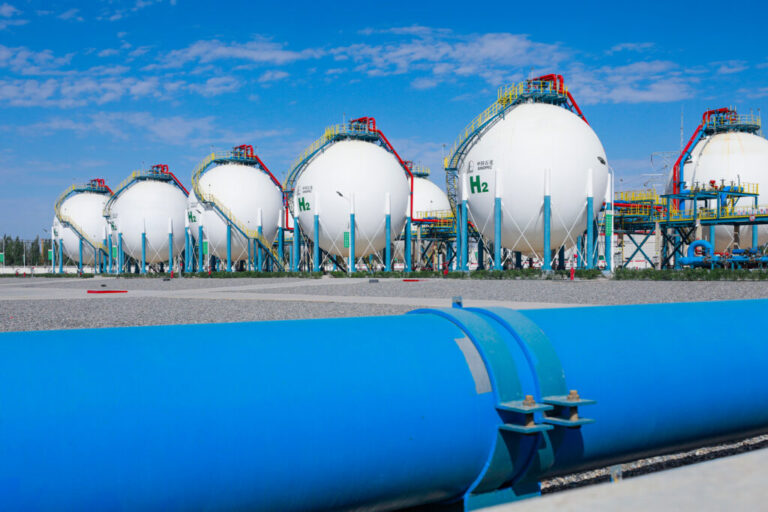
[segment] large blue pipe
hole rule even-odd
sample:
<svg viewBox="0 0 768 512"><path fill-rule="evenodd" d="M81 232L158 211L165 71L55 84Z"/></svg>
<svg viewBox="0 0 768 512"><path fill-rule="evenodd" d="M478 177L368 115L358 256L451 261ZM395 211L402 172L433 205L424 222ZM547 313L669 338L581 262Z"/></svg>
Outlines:
<svg viewBox="0 0 768 512"><path fill-rule="evenodd" d="M539 479L768 430L768 384L763 377L768 358L768 345L758 323L727 321L733 318L757 318L768 308L768 300L517 311L505 309L436 309L386 317L8 333L0 334L0 492L5 510L176 510L187 509L297 511L320 510L395 510L431 502L472 508L537 494ZM664 337L625 325L648 317L664 326Z"/></svg>

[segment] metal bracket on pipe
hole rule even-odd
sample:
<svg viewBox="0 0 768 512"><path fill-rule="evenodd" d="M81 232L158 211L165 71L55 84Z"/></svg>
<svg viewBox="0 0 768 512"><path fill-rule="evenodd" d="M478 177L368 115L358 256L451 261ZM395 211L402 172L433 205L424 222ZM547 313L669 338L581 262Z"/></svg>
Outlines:
<svg viewBox="0 0 768 512"><path fill-rule="evenodd" d="M506 423L500 426L498 429L527 435L534 434L554 429L553 425L536 423L534 417L534 413L539 412L552 411L554 407L546 404L536 403L531 395L528 395L525 400L504 402L497 405L496 409L501 412L509 412L523 415L524 424L510 423Z"/></svg>
<svg viewBox="0 0 768 512"><path fill-rule="evenodd" d="M578 428L584 425L594 423L595 419L584 418L580 417L578 411L579 406L593 405L597 401L588 399L582 399L575 390L572 390L569 395L547 396L542 398L543 403L553 406L553 410L550 414L545 413L543 422L547 424L569 428Z"/></svg>

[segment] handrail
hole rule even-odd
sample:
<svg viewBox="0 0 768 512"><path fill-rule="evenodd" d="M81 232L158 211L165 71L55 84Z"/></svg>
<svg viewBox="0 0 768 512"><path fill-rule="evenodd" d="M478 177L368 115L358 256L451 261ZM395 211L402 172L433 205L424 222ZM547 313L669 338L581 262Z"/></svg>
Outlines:
<svg viewBox="0 0 768 512"><path fill-rule="evenodd" d="M111 211L111 207L114 202L124 191L137 182L145 180L151 180L172 182L177 187L188 197L188 191L173 173L170 172L167 165L162 164L154 166L148 170L138 170L133 172L119 184L110 198L105 205L103 212L104 217L109 217Z"/></svg>

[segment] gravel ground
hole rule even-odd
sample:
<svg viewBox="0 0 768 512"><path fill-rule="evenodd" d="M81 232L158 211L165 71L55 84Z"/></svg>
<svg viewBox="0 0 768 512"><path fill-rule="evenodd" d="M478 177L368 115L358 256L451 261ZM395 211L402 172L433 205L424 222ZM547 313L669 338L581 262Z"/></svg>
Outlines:
<svg viewBox="0 0 768 512"><path fill-rule="evenodd" d="M469 299L477 299L580 304L628 304L768 298L768 282L684 282L662 281L613 281L605 279L577 281L515 280L500 281L484 280L431 279L408 282L387 279L370 284L367 280L351 282L346 286L324 286L322 282L310 287L297 286L263 291L267 293L298 293L328 295L363 296L409 296L449 298L456 295Z"/></svg>
<svg viewBox="0 0 768 512"><path fill-rule="evenodd" d="M541 482L542 494L546 494L624 478L629 478L657 471L674 468L727 456L734 455L768 447L768 435L762 435L735 442L704 447L693 450L662 456L652 457L610 467L555 478Z"/></svg>
<svg viewBox="0 0 768 512"><path fill-rule="evenodd" d="M14 331L129 326L192 323L207 323L359 316L401 314L414 308L405 306L381 305L355 305L332 303L245 301L223 300L149 298L104 298L99 300L85 299L69 300L64 304L49 300L12 301L0 303L0 331Z"/></svg>

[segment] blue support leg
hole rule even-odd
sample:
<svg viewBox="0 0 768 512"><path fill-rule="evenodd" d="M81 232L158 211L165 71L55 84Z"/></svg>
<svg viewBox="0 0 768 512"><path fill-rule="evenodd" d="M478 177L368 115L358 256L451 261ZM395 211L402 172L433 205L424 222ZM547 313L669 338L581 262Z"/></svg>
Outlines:
<svg viewBox="0 0 768 512"><path fill-rule="evenodd" d="M502 213L501 197L495 197L494 220L494 270L502 270L501 257L501 247Z"/></svg>
<svg viewBox="0 0 768 512"><path fill-rule="evenodd" d="M587 268L590 269L594 268L595 261L594 260L594 223L592 215L593 207L593 197L587 197L587 237L586 260Z"/></svg>
<svg viewBox="0 0 768 512"><path fill-rule="evenodd" d="M406 220L405 230L404 253L404 272L411 272L412 268L412 251L411 244L412 236L411 232L412 230L411 219L410 215L407 215Z"/></svg>
<svg viewBox="0 0 768 512"><path fill-rule="evenodd" d="M63 245L61 239L60 239L58 243L59 261L59 274L63 274Z"/></svg>
<svg viewBox="0 0 768 512"><path fill-rule="evenodd" d="M319 243L320 239L319 222L319 216L316 212L313 219L314 236L313 251L313 272L320 272L320 247Z"/></svg>
<svg viewBox="0 0 768 512"><path fill-rule="evenodd" d="M257 272L262 272L264 267L264 250L259 242L259 241L263 239L263 231L262 226L258 226L258 231L259 237L256 243L257 267Z"/></svg>
<svg viewBox="0 0 768 512"><path fill-rule="evenodd" d="M141 256L141 274L146 274L146 234L144 231L141 235L141 251L142 249Z"/></svg>
<svg viewBox="0 0 768 512"><path fill-rule="evenodd" d="M198 272L203 272L204 266L203 242L203 228L201 224L198 228L198 236L197 240L198 250Z"/></svg>
<svg viewBox="0 0 768 512"><path fill-rule="evenodd" d="M462 243L461 250L461 271L469 271L469 266L468 258L469 252L468 227L468 202L466 199L461 202L461 239Z"/></svg>
<svg viewBox="0 0 768 512"><path fill-rule="evenodd" d="M83 269L83 243L82 238L79 238L79 258L78 267L79 273L81 273L82 275Z"/></svg>
<svg viewBox="0 0 768 512"><path fill-rule="evenodd" d="M349 262L348 266L350 274L356 271L355 259L356 261L355 242L355 214L351 212L350 217L349 246L350 251L349 254Z"/></svg>
<svg viewBox="0 0 768 512"><path fill-rule="evenodd" d="M542 270L547 271L551 271L551 258L552 260L550 243L551 213L551 196L548 194L544 196L543 218L543 257Z"/></svg>
<svg viewBox="0 0 768 512"><path fill-rule="evenodd" d="M231 246L232 244L232 228L230 223L228 223L226 232L227 242L227 264L226 268L227 272L232 272Z"/></svg>
<svg viewBox="0 0 768 512"><path fill-rule="evenodd" d="M293 246L293 253L292 270L297 273L300 269L300 240L301 236L299 224L298 219L294 219Z"/></svg>
<svg viewBox="0 0 768 512"><path fill-rule="evenodd" d="M168 271L169 275L173 273L173 234L172 232L168 234L169 255L167 256L169 257L168 262Z"/></svg>
<svg viewBox="0 0 768 512"><path fill-rule="evenodd" d="M386 244L385 249L385 271L387 272L391 271L391 214L386 214L385 219Z"/></svg>

